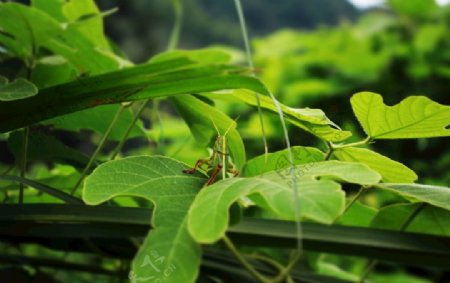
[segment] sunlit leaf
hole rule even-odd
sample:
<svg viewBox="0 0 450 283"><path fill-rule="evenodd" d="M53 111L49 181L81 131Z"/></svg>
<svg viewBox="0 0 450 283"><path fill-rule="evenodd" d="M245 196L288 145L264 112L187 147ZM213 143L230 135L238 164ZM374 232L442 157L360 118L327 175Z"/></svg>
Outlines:
<svg viewBox="0 0 450 283"><path fill-rule="evenodd" d="M298 198L299 204L294 203L293 191L290 185L290 174L284 170L270 172L262 178L234 178L218 182L201 190L197 196L189 212L188 228L192 235L199 243L212 243L220 239L225 233L229 219L228 211L231 205L242 197L247 196L258 205L267 209L283 219L296 220L296 206L300 205L301 215L302 217L325 223L331 223L343 212L345 201L345 196L338 183L332 180L338 180L357 183L377 182L381 179L378 174L362 164L349 163L334 161L328 161L295 166L298 179ZM322 179L317 180L318 176Z"/></svg>
<svg viewBox="0 0 450 283"><path fill-rule="evenodd" d="M450 106L445 106L437 103L426 97L418 96L411 96L394 106L387 106L383 103L383 99L379 94L368 92L361 92L352 96L350 101L355 114L367 135L374 139L422 138L450 136L450 129L446 129L450 124Z"/></svg>
<svg viewBox="0 0 450 283"><path fill-rule="evenodd" d="M417 180L418 176L410 169L406 166L399 162L393 160L374 151L364 148L349 147L345 148L341 148L334 151L334 155L341 161L355 162L359 162L365 164L382 175L382 179L384 182L411 183Z"/></svg>
<svg viewBox="0 0 450 283"><path fill-rule="evenodd" d="M289 162L289 153L287 149L282 150L264 155L258 156L248 161L245 166L242 172L241 176L249 177L259 175L271 171L279 169L288 167L290 163ZM325 154L318 149L311 147L295 146L291 148L295 165L319 161L323 161Z"/></svg>

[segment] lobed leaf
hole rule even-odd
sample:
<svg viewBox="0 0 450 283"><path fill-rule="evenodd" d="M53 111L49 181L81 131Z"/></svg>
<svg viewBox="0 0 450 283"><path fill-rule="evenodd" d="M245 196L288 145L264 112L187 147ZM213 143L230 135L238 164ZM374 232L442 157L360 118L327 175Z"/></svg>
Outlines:
<svg viewBox="0 0 450 283"><path fill-rule="evenodd" d="M374 139L424 138L450 136L450 129L446 128L450 125L450 106L445 106L437 103L426 97L420 96L410 96L398 104L393 106L387 106L383 103L383 99L379 94L368 92L361 92L352 96L350 100L353 110L359 122L368 136Z"/></svg>
<svg viewBox="0 0 450 283"><path fill-rule="evenodd" d="M172 282L194 282L196 278L201 259L201 253L199 245L195 242L187 232L186 219L188 209L198 191L206 181L200 174L190 175L182 173L182 169L188 169L186 165L172 159L160 156L140 156L121 159L105 163L96 168L92 174L86 179L83 194L83 200L88 204L98 204L118 196L136 196L146 198L154 203L154 211L151 223L154 228L149 234L133 261L131 277L131 282L138 282L144 280L168 280Z"/></svg>
<svg viewBox="0 0 450 283"><path fill-rule="evenodd" d="M189 211L188 227L191 234L199 243L212 243L220 239L226 231L229 219L228 211L232 204L241 198L247 196L258 205L269 210L282 219L295 220L296 206L300 205L302 217L325 223L332 223L343 211L345 203L345 195L336 180L362 184L377 183L380 179L380 175L363 164L348 163L336 161L327 161L295 166L298 179L298 195L299 203L294 203L289 172L277 171L268 172L263 178L233 178L218 182L203 189L197 196ZM322 179L317 180L318 176Z"/></svg>

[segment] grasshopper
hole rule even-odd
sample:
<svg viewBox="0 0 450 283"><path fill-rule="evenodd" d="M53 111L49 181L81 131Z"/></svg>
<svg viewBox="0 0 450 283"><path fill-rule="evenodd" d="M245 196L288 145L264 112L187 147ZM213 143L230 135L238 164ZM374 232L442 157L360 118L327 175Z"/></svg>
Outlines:
<svg viewBox="0 0 450 283"><path fill-rule="evenodd" d="M225 132L222 136L218 128L212 119L211 120L217 133L217 136L212 149L211 155L207 158L197 160L197 161L194 167L190 169L183 170L183 172L188 174L192 174L198 170L199 168L204 170L208 174L209 178L206 184L208 186L214 183L220 171L224 180L229 172L234 175L232 176L236 176L240 173L234 167L230 160L230 156L228 150L227 140L226 136L231 129L235 126L235 123L231 124L229 128ZM206 164L207 168L205 170L201 167Z"/></svg>

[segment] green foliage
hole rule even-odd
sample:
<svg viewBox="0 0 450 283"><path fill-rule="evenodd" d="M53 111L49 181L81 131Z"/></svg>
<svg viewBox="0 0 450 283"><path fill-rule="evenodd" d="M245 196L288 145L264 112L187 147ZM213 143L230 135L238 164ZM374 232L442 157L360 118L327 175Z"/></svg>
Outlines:
<svg viewBox="0 0 450 283"><path fill-rule="evenodd" d="M446 14L437 10L435 1L388 1L397 15L366 16L355 25L347 24L310 33L285 30L255 41L255 58L261 80L250 70L238 64L242 54L230 48L211 48L163 52L138 65L131 63L104 33L104 18L114 13L114 9L102 12L92 0L51 1L33 0L31 6L14 3L0 3L0 63L20 62L0 79L0 192L3 198L0 234L2 248L12 238L22 254L7 248L7 262L23 271L25 265L59 267L56 263L33 257L41 254L43 246L61 249L71 257L75 248L78 264L63 263L64 268L106 274L112 278L97 280L92 276L74 276L74 282L110 282L127 276L131 281L208 282L219 277L214 266L226 271L230 281L241 283L243 267L261 282L310 280L305 274L312 274L311 281L360 280L366 260L329 254L341 254L448 269L439 258L450 258L448 251L442 249L449 237L450 189L444 186L417 183L416 164L389 147L402 139L417 139L424 151L417 151L418 158L426 160L427 150L449 150L438 145L449 136L450 107L437 102L448 85L448 40L443 19ZM395 276L376 268L370 279L419 280L400 265L395 265ZM301 262L288 261L287 253L274 248L299 248L298 237L305 243ZM277 113L279 109L289 125L293 146L286 149ZM267 153L262 154L259 119L265 123L268 143ZM239 260L239 266L232 265L219 243L221 239ZM392 97L403 84L410 94L423 91L426 96ZM234 245L233 241L252 246L252 258L268 263L269 267L242 255L249 250ZM435 166L446 169L448 154ZM384 74L395 67L402 69L391 77ZM361 138L356 126L358 121L366 136ZM68 278L67 272L58 273L55 280ZM281 102L277 107L271 97L272 91ZM289 266L302 269L298 278ZM258 103L264 116L256 117ZM239 171L227 171L233 163ZM348 113L343 109L352 107L354 116ZM406 232L393 233L378 228ZM342 121L343 129L332 120ZM328 253L319 256L309 251ZM48 258L58 258L47 251Z"/></svg>

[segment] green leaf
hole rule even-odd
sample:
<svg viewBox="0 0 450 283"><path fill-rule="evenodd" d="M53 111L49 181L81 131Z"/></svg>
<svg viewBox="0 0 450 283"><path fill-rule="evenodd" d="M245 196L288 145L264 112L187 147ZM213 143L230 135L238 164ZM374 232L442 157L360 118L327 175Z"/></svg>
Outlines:
<svg viewBox="0 0 450 283"><path fill-rule="evenodd" d="M214 142L218 134L223 135L230 128L226 137L233 161L238 169L242 167L246 160L245 149L244 144L240 135L235 126L236 122L226 115L214 107L207 104L195 97L190 95L174 97L170 99L175 105L178 111L189 126L191 131L197 142L204 146L212 146L210 142ZM220 132L221 133L216 132L213 122L214 122Z"/></svg>
<svg viewBox="0 0 450 283"><path fill-rule="evenodd" d="M318 177L327 177L339 181L363 185L372 185L378 183L381 179L380 174L363 164L358 163L346 162L332 160L330 161L326 161L296 165L295 168L295 173L299 182L305 180L316 181L320 181L324 179L317 180ZM286 182L291 182L290 172L291 168L290 164L285 164L286 167L277 168L279 169L268 173L263 177L279 181L280 180Z"/></svg>
<svg viewBox="0 0 450 283"><path fill-rule="evenodd" d="M294 125L305 130L322 139L328 141L341 141L351 136L351 132L347 131L343 131L334 123L330 120L328 118L323 111L319 109L301 108L292 108L280 103L281 108L285 118ZM257 103L255 93L244 89L238 89L224 95L223 94L212 96L214 97L229 100L236 101L236 99L253 106L257 106ZM262 91L258 92L264 95L260 95L260 107L274 113L278 113L277 109L272 100L268 95L268 91L265 87Z"/></svg>
<svg viewBox="0 0 450 283"><path fill-rule="evenodd" d="M69 164L81 169L88 163L90 158L82 153L66 145L54 137L53 136L38 132L30 131L28 144L27 159L31 161L40 161L55 162L63 164ZM23 142L23 131L11 133L8 140L8 147L17 159L15 160L20 160L22 152Z"/></svg>
<svg viewBox="0 0 450 283"><path fill-rule="evenodd" d="M12 82L8 82L7 78L0 76L0 101L9 101L22 99L36 95L38 92L37 88L34 84L27 80L22 78L19 78Z"/></svg>
<svg viewBox="0 0 450 283"><path fill-rule="evenodd" d="M388 2L393 9L400 14L403 15L415 17L422 17L427 16L438 10L439 8L437 5L435 0L410 0L406 1L398 0L388 0Z"/></svg>
<svg viewBox="0 0 450 283"><path fill-rule="evenodd" d="M19 57L23 59L28 59L34 55L38 47L42 46L50 39L57 34L62 31L62 29L58 22L45 13L37 9L16 3L0 3L0 29L3 33L0 33L0 41L6 48ZM6 32L14 37L4 36Z"/></svg>
<svg viewBox="0 0 450 283"><path fill-rule="evenodd" d="M450 211L440 208L431 206L427 206L421 210L410 223L407 228L406 231L410 232L423 233L446 236L450 236ZM422 204L420 203L416 203L412 204L395 204L381 208L378 213L371 223L371 227L395 230L399 230L400 228L406 220L408 218L417 211Z"/></svg>
<svg viewBox="0 0 450 283"><path fill-rule="evenodd" d="M334 155L341 161L355 162L359 162L365 164L382 175L382 179L384 182L407 183L411 183L417 180L418 176L410 169L406 166L399 162L393 160L389 158L371 150L363 148L349 147L345 148L341 148L334 151Z"/></svg>
<svg viewBox="0 0 450 283"><path fill-rule="evenodd" d="M246 163L244 168L239 176L250 177L255 176L271 171L282 168L285 168L289 166L289 154L287 149L282 150L264 155L258 156L250 160ZM295 146L291 147L295 166L296 165L313 162L322 161L324 160L324 153L317 149L312 147Z"/></svg>
<svg viewBox="0 0 450 283"><path fill-rule="evenodd" d="M374 139L424 138L450 136L450 129L446 129L450 123L450 106L445 106L437 103L426 97L420 96L411 96L394 106L387 106L383 103L383 99L379 94L368 92L361 92L352 96L351 103L354 112L367 135Z"/></svg>
<svg viewBox="0 0 450 283"><path fill-rule="evenodd" d="M287 172L280 171L267 173L263 178L233 178L218 182L203 189L197 196L189 211L188 227L192 236L200 243L212 243L220 239L225 233L229 220L228 211L232 204L241 198L247 196L258 205L269 210L282 219L295 220L296 210L293 198L293 191L290 185L289 169ZM363 164L349 163L334 161L327 161L295 166L298 179L298 196L302 217L325 223L332 223L343 211L345 203L345 196L338 183L326 178L361 184L377 183L380 179L380 175ZM318 181L316 177L321 177Z"/></svg>
<svg viewBox="0 0 450 283"><path fill-rule="evenodd" d="M85 110L54 118L43 122L45 124L52 124L55 128L75 131L79 131L83 129L88 129L100 134L104 134L109 126L120 106L121 105L105 105L94 108ZM122 139L126 131L133 119L133 113L129 108L124 110L111 132L109 138L117 141ZM142 122L139 120L129 134L128 138L145 135Z"/></svg>
<svg viewBox="0 0 450 283"><path fill-rule="evenodd" d="M55 86L41 90L36 96L16 101L6 102L0 102L0 132L7 131L44 120L104 104L110 104L122 102L191 93L214 91L225 89L242 88L247 88L262 92L263 87L260 81L252 77L235 74L244 70L239 67L224 65L206 65L198 64L185 58L179 58L172 60L147 64L101 75L94 76Z"/></svg>
<svg viewBox="0 0 450 283"><path fill-rule="evenodd" d="M60 22L64 22L67 20L63 14L62 12L62 8L65 2L65 0L32 0L31 2L33 7L38 9L46 13L54 18Z"/></svg>
<svg viewBox="0 0 450 283"><path fill-rule="evenodd" d="M79 20L92 15L100 14L100 12L96 5L94 1L90 0L70 0L64 5L62 9L63 13L68 20L72 23L77 22L76 28L82 35L94 44L94 46L102 48L106 50L110 49L108 42L104 33L103 21L102 17L91 17L87 19L81 21Z"/></svg>
<svg viewBox="0 0 450 283"><path fill-rule="evenodd" d="M136 196L145 198L153 202L155 209L151 223L154 228L149 234L133 261L132 274L132 282L137 282L147 279L161 280L169 278L171 282L194 282L197 275L201 257L199 245L193 241L187 231L187 211L199 189L200 189L206 180L198 174L193 176L182 173L188 166L172 159L160 156L149 157L145 156L131 157L105 163L96 168L92 174L86 178L83 194L83 200L88 204L98 204L118 196ZM177 269L176 272L160 272L161 271Z"/></svg>
<svg viewBox="0 0 450 283"><path fill-rule="evenodd" d="M368 206L357 201L352 204L345 214L340 217L338 223L343 225L363 227L369 227L372 220L377 215L377 211L375 208Z"/></svg>
<svg viewBox="0 0 450 283"><path fill-rule="evenodd" d="M384 183L376 185L376 187L393 192L407 198L412 198L418 201L428 203L434 206L442 208L450 211L450 188L444 187L427 185L415 184L406 184Z"/></svg>

